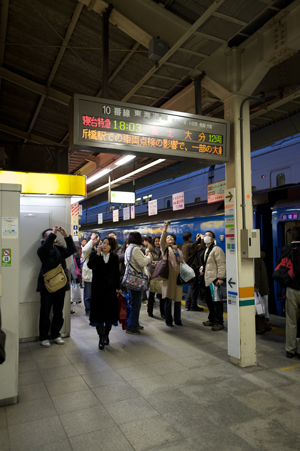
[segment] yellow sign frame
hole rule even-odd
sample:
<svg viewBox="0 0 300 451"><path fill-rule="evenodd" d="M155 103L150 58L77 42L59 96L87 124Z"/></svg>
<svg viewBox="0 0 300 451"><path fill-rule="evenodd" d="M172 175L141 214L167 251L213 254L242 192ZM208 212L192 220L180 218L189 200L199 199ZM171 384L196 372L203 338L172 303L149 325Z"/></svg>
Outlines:
<svg viewBox="0 0 300 451"><path fill-rule="evenodd" d="M9 171L0 171L0 183L7 184L20 184L22 188L21 194L46 194L70 196L87 196L86 177L84 176L76 175L58 174L36 173L29 173Z"/></svg>

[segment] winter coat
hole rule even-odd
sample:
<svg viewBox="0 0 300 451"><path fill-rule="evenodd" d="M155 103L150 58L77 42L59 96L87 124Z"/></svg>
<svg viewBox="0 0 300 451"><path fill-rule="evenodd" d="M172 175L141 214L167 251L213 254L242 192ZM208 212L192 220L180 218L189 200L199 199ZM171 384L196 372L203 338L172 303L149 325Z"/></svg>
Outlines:
<svg viewBox="0 0 300 451"><path fill-rule="evenodd" d="M255 291L259 292L261 296L269 295L269 286L267 273L263 258L256 258L254 259L255 265L255 281L254 285Z"/></svg>
<svg viewBox="0 0 300 451"><path fill-rule="evenodd" d="M93 240L90 240L82 249L82 258L84 262L82 268L82 280L87 282L91 282L92 280L92 271L88 266L89 259L94 245Z"/></svg>
<svg viewBox="0 0 300 451"><path fill-rule="evenodd" d="M101 324L105 323L110 324L117 322L119 318L118 307L117 291L120 287L119 278L120 280L119 269L118 256L111 252L107 263L105 263L102 255L99 256L97 253L93 253L90 258L87 264L88 268L92 271L93 275L92 280L92 289L90 315L90 323L93 324L97 323Z"/></svg>
<svg viewBox="0 0 300 451"><path fill-rule="evenodd" d="M194 242L184 242L182 249L184 261L190 266L192 267L196 267L198 266L197 261L197 253L202 251L205 247L205 245L203 241L202 241L200 237L198 240L193 243Z"/></svg>
<svg viewBox="0 0 300 451"><path fill-rule="evenodd" d="M178 252L181 257L183 257L182 251L175 245L166 245L166 238L168 233L164 231L161 236L161 241L160 243L164 261L166 259L168 253L168 258L169 276L167 280L163 279L162 298L168 298L175 302L182 302L183 289L182 285L177 285L177 279L180 269L180 265L175 256L173 252Z"/></svg>
<svg viewBox="0 0 300 451"><path fill-rule="evenodd" d="M135 270L140 273L147 274L147 270L145 270L148 264L152 261L152 257L150 256L145 256L138 245L136 244L131 243L126 250L125 255L125 259L124 259L126 267L129 263L129 259L131 251L131 249L133 249L131 258L130 263Z"/></svg>
<svg viewBox="0 0 300 451"><path fill-rule="evenodd" d="M37 253L42 263L42 267L38 277L37 292L47 291L45 287L43 275L47 273L50 270L55 268L61 263L67 278L67 283L64 287L54 293L61 293L70 290L69 278L68 269L66 268L66 264L65 259L69 257L73 254L77 252L75 245L71 236L66 237L65 240L67 247L63 247L55 245L54 242L56 236L54 233L50 233L45 240L38 249Z"/></svg>
<svg viewBox="0 0 300 451"><path fill-rule="evenodd" d="M204 268L204 274L205 286L210 286L208 285L218 279L225 280L226 276L226 262L225 255L222 249L218 246L212 244L209 248L208 255L205 261L205 250L201 255L201 265L200 270Z"/></svg>

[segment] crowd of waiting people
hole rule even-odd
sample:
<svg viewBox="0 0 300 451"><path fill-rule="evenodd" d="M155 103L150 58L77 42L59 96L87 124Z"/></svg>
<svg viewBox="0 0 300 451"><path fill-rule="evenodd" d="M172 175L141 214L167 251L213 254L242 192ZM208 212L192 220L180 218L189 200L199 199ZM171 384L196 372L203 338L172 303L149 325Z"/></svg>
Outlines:
<svg viewBox="0 0 300 451"><path fill-rule="evenodd" d="M156 295L160 305L160 313L167 327L182 326L181 315L181 305L183 297L183 284L179 282L181 263L185 262L194 272L194 276L190 282L185 305L185 310L198 311L204 310L197 303L199 292L203 301L207 304L209 312L208 318L202 325L210 327L213 332L223 330L223 300L221 294L216 303L212 296L211 284L215 285L219 290L226 283L226 264L224 251L217 245L213 231L208 231L203 235L199 233L193 243L191 232L184 232L183 237L184 243L181 250L176 243L176 236L168 231L169 222L165 222L162 234L154 237L143 236L138 232L130 232L122 247L118 244L115 232L111 231L102 241L99 232L92 232L88 240L83 237L79 250L75 245L72 239L63 228L56 226L43 232L41 245L38 250L42 265L38 280L38 290L41 294L40 327L40 340L43 347L50 347L49 332L52 340L57 344L65 344L59 333L63 325L63 309L65 292L71 288L65 260L73 255L73 268L72 279L83 285L84 294L83 299L86 313L89 317L90 325L96 329L99 336L99 350L109 345L109 336L112 326L116 326L119 320L118 297L127 294L129 311L126 323L126 334L139 335L144 328L140 323L139 318L144 292L121 285L126 272L129 267L138 274L142 274L151 281L148 287L147 312L150 318L154 318L153 309ZM269 291L264 263L262 258L255 260L255 290L265 301L265 315L257 315L256 327L257 333L263 333L269 330L267 300ZM291 309L287 309L288 315L287 327L289 327L287 357L293 357L296 353L295 336L294 329L299 317L299 278L287 292L287 296L296 306L298 316L291 313ZM45 285L45 275L61 265L66 276L66 284L54 292L49 292ZM297 258L300 247L300 227L295 227L292 232L297 272L299 267ZM168 271L165 277L152 277L160 261ZM58 231L65 238L65 246L56 241ZM50 312L53 306L53 317L50 323Z"/></svg>

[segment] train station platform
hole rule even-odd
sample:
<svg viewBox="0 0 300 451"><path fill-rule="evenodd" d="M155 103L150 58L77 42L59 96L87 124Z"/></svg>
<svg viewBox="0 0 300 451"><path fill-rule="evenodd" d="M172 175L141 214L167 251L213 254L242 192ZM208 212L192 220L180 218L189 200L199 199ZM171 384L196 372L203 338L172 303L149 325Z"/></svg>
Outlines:
<svg viewBox="0 0 300 451"><path fill-rule="evenodd" d="M72 317L71 337L66 338L63 346L52 344L49 349L42 348L38 342L20 343L19 404L0 408L0 451L99 451L127 451L132 450L183 451L249 451L253 450L292 451L300 449L300 359L286 359L284 346L285 338L280 334L268 333L257 337L257 366L242 369L230 363L227 353L227 329L215 333L201 323L207 319L207 312L182 312L183 327L168 328L158 314L153 318L149 318L144 305L141 311L141 323L145 328L138 337L129 335L119 326L110 333L111 344L102 351L98 350L98 339L95 329L89 326L82 304L71 306L77 311Z"/></svg>

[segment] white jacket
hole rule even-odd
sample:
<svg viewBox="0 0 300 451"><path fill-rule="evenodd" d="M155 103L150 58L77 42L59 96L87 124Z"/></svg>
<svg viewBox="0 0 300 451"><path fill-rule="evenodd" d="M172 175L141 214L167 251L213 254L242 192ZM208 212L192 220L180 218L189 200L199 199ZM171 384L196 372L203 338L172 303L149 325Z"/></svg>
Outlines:
<svg viewBox="0 0 300 451"><path fill-rule="evenodd" d="M125 253L124 261L126 266L129 264L129 259L132 248L133 249L131 258L130 262L133 267L137 272L141 273L148 274L148 272L146 268L148 264L152 262L152 256L145 256L138 245L136 244L131 243L128 247Z"/></svg>
<svg viewBox="0 0 300 451"><path fill-rule="evenodd" d="M92 270L88 268L87 264L89 260L89 258L94 244L92 239L82 248L82 257L84 261L84 263L82 269L82 280L87 282L91 282L92 280Z"/></svg>
<svg viewBox="0 0 300 451"><path fill-rule="evenodd" d="M212 250L209 254L206 261L204 278L205 280L205 286L210 286L208 285L217 279L225 280L226 275L226 260L225 255L222 249L218 246L214 246ZM201 266L200 271L202 267Z"/></svg>

